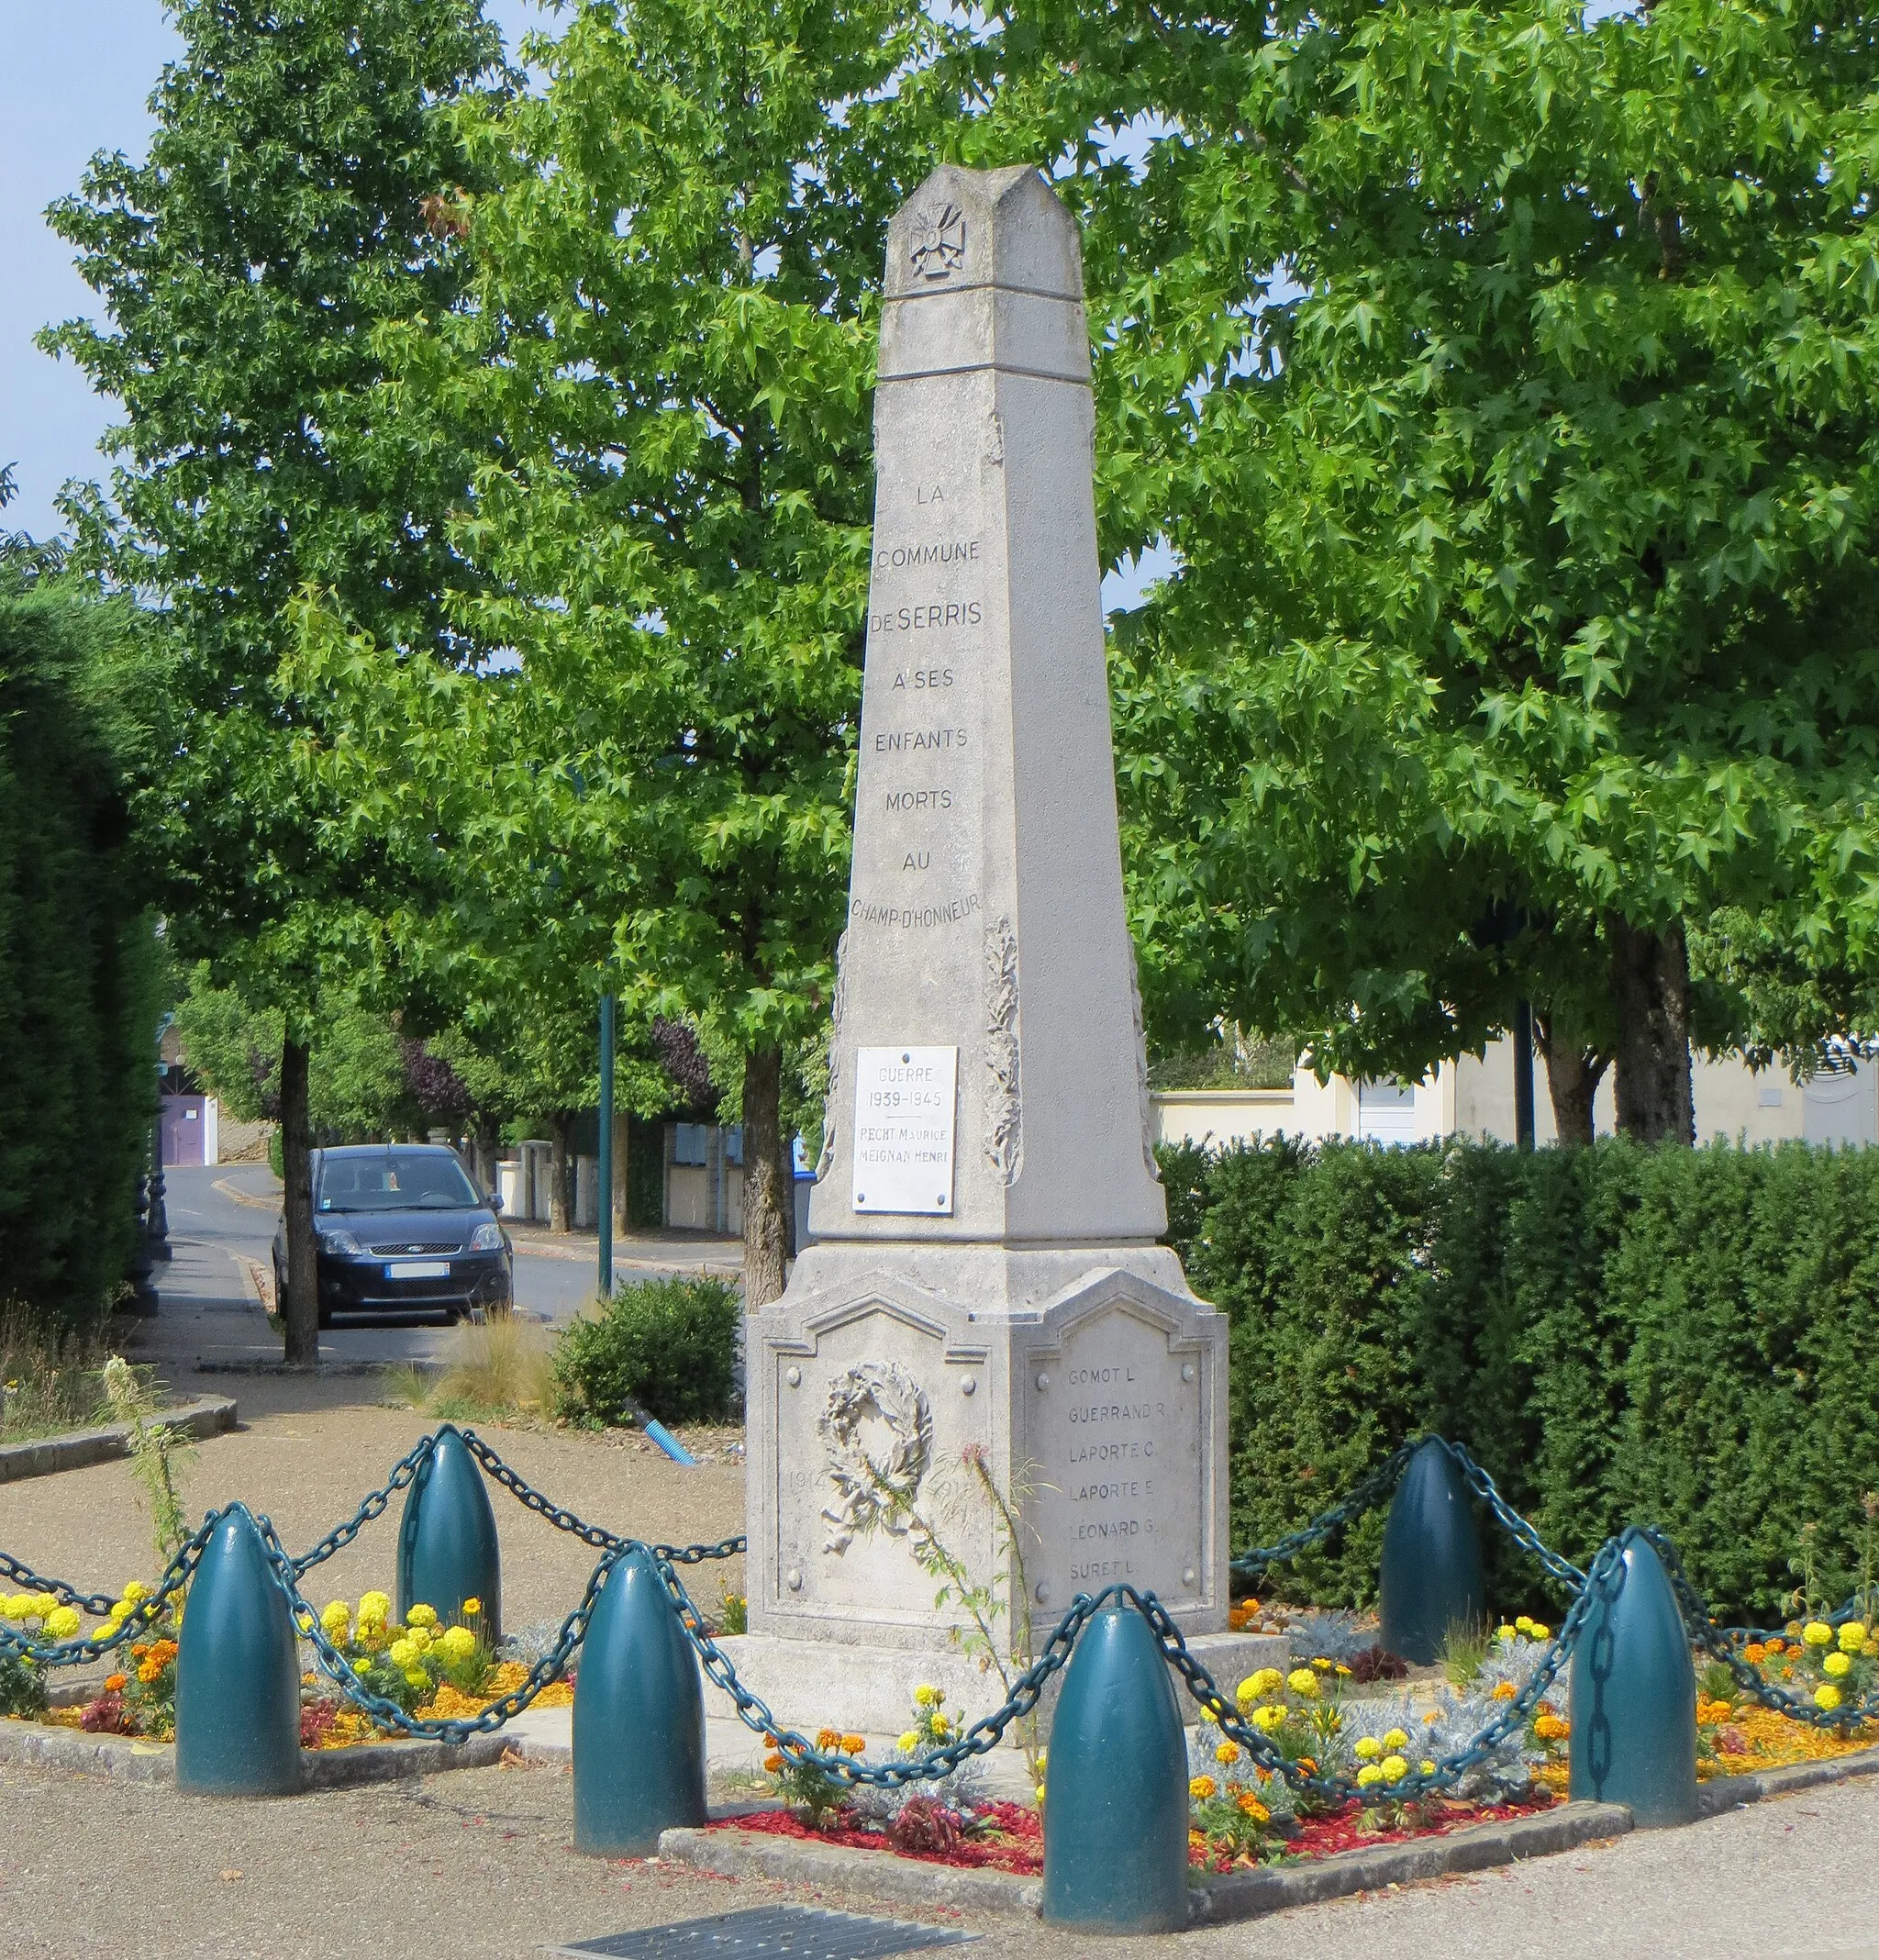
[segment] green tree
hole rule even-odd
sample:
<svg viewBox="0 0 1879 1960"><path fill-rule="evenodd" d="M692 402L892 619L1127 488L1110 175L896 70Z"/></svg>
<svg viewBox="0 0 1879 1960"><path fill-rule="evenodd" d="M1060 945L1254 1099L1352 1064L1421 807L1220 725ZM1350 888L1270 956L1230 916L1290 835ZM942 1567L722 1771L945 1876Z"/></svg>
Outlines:
<svg viewBox="0 0 1879 1960"><path fill-rule="evenodd" d="M872 499L871 390L884 221L935 162L946 117L928 67L950 33L910 0L876 0L838 10L814 0L593 0L555 43L530 46L545 86L482 119L473 152L508 181L473 211L476 306L405 347L406 398L460 401L466 421L501 431L457 538L487 582L473 610L477 638L520 656L513 674L426 670L310 619L300 685L329 692L347 740L309 758L355 805L359 830L419 857L438 841L478 874L466 910L553 877L552 930L599 922L628 1019L689 1019L741 1056L747 1299L760 1305L783 1289L790 1194L781 1107L784 1054L825 1019L846 883ZM411 921L416 935L458 930L455 921Z"/></svg>
<svg viewBox="0 0 1879 1960"><path fill-rule="evenodd" d="M172 12L183 46L151 98L157 126L146 162L102 153L50 217L109 313L106 326L73 320L39 337L125 406L111 486L70 494L79 562L161 600L169 625L163 752L139 801L168 870L161 902L183 955L211 957L250 1001L278 1009L289 1261L287 1359L311 1364L317 1343L306 1174L308 1070L319 997L375 962L381 856L310 795L290 755L308 707L276 680L289 597L309 580L402 655L454 660L462 651L441 604L462 573L442 521L466 484L467 452L434 424L384 415L375 335L386 321L448 311L461 290L458 204L478 183L454 136L454 113L483 88L499 89L500 39L474 0L178 0Z"/></svg>
<svg viewBox="0 0 1879 1960"><path fill-rule="evenodd" d="M1100 489L1107 551L1166 535L1180 563L1117 649L1131 895L1152 1005L1162 1018L1312 1030L1322 1064L1406 1070L1480 1044L1524 995L1540 1008L1558 1092L1590 1114L1585 1081L1615 1055L1620 1124L1643 1139L1690 1136L1689 1047L1753 1041L1755 1004L1721 963L1704 973L1719 913L1741 917L1778 968L1870 972L1876 908L1873 777L1879 747L1879 425L1875 425L1879 117L1872 9L1827 0L1670 0L1592 22L1577 4L1338 0L1235 14L1128 1L1099 15L1020 0L994 22L1006 87L974 142L1065 157L1098 285ZM1106 143L1125 124L1147 132L1131 162ZM1818 1037L1831 1020L1799 1017L1784 1036Z"/></svg>

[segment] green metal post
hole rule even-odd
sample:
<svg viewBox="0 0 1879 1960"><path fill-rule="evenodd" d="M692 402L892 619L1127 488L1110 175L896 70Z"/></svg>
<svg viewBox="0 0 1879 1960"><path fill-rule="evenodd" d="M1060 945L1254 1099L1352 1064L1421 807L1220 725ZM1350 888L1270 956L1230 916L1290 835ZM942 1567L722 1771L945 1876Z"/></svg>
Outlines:
<svg viewBox="0 0 1879 1960"><path fill-rule="evenodd" d="M481 1469L454 1425L446 1423L437 1431L435 1450L417 1472L405 1501L400 1526L396 1576L396 1609L399 1620L407 1620L410 1607L422 1603L433 1609L443 1625L466 1620L463 1602L473 1598L480 1604L473 1626L493 1646L501 1637L500 1554L495 1519Z"/></svg>
<svg viewBox="0 0 1879 1960"><path fill-rule="evenodd" d="M1574 1648L1571 1670L1570 1797L1629 1805L1640 1829L1686 1823L1697 1816L1696 1685L1687 1633L1671 1584L1654 1547L1635 1525L1623 1531L1620 1561L1600 1592Z"/></svg>
<svg viewBox="0 0 1879 1960"><path fill-rule="evenodd" d="M243 1505L230 1505L206 1545L187 1597L177 1659L175 1776L180 1789L212 1796L267 1796L296 1793L300 1787L300 1702L295 1638L289 1606L277 1586L255 1520Z"/></svg>
<svg viewBox="0 0 1879 1960"><path fill-rule="evenodd" d="M1380 1573L1381 1614L1380 1641L1384 1649L1417 1665L1431 1665L1438 1659L1451 1629L1477 1630L1486 1620L1482 1554L1469 1494L1455 1459L1440 1441L1431 1437L1416 1451L1403 1473L1385 1523Z"/></svg>
<svg viewBox="0 0 1879 1960"><path fill-rule="evenodd" d="M610 1299L613 1289L613 1141L616 1060L616 997L610 991L601 997L597 1172L598 1290L603 1299Z"/></svg>
<svg viewBox="0 0 1879 1960"><path fill-rule="evenodd" d="M697 1661L655 1566L643 1547L620 1554L606 1576L583 1643L573 1714L574 1842L579 1852L609 1857L654 1855L662 1831L706 1821L705 1719Z"/></svg>
<svg viewBox="0 0 1879 1960"><path fill-rule="evenodd" d="M1188 1800L1186 1756L1180 1709L1166 1662L1144 1615L1131 1604L1100 1610L1084 1625L1073 1654L1051 1730L1044 1811L1043 1917L1048 1922L1095 1934L1138 1934L1184 1930L1188 1917Z"/></svg>

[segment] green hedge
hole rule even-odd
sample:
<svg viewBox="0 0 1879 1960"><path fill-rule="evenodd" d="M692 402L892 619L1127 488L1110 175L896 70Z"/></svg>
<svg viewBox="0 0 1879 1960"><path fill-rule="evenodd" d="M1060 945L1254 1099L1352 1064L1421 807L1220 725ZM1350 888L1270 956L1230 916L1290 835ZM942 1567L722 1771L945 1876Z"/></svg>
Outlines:
<svg viewBox="0 0 1879 1960"><path fill-rule="evenodd" d="M738 1288L718 1279L673 1277L622 1284L611 1297L567 1324L557 1338L551 1362L557 1413L569 1420L613 1428L631 1423L635 1402L662 1422L718 1421L734 1413L737 1336L742 1310Z"/></svg>
<svg viewBox="0 0 1879 1960"><path fill-rule="evenodd" d="M1817 1523L1821 1589L1841 1597L1860 1577L1865 1493L1879 1488L1879 1151L1830 1153L1803 1145L1648 1152L1614 1140L1584 1152L1519 1153L1489 1145L1387 1151L1355 1144L1163 1153L1172 1231L1195 1290L1230 1316L1231 1533L1236 1548L1272 1542L1338 1498L1406 1435L1426 1427L1467 1444L1551 1544L1583 1563L1608 1533L1632 1520L1666 1527L1718 1608L1760 1620L1781 1614L1805 1523ZM1382 1516L1295 1567L1292 1587L1327 1604L1373 1598ZM1495 1605L1515 1611L1549 1597L1533 1569L1488 1534Z"/></svg>
<svg viewBox="0 0 1879 1960"><path fill-rule="evenodd" d="M0 548L0 1244L6 1248L0 1294L50 1320L76 1324L101 1311L121 1286L134 1244L136 1180L147 1163L155 1099L156 1025L161 980L159 949L133 875L120 759L128 740L103 683L103 655L126 629L120 610L14 572Z"/></svg>

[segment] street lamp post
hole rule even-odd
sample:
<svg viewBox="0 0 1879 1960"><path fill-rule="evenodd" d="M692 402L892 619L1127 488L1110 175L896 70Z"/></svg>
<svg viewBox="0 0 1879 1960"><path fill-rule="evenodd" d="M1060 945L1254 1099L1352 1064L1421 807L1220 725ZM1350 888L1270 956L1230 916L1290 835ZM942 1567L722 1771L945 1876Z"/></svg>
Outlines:
<svg viewBox="0 0 1879 1960"><path fill-rule="evenodd" d="M601 997L596 1212L598 1249L598 1289L603 1299L610 1299L613 1292L613 1178L616 1041L616 998L610 991Z"/></svg>

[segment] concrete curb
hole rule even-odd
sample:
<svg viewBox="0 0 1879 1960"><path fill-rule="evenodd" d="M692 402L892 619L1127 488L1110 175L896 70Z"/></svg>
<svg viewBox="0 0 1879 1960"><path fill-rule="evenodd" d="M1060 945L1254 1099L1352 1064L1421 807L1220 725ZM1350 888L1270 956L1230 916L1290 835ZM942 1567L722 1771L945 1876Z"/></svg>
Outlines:
<svg viewBox="0 0 1879 1960"><path fill-rule="evenodd" d="M81 1732L13 1720L0 1720L0 1764L60 1770L135 1783L174 1785L175 1745ZM486 1766L499 1760L507 1745L499 1732L468 1738L461 1744L418 1740L361 1744L340 1750L301 1752L301 1788L312 1791Z"/></svg>
<svg viewBox="0 0 1879 1960"><path fill-rule="evenodd" d="M1359 1849L1306 1864L1226 1874L1195 1888L1191 1898L1191 1918L1195 1922L1223 1923L1392 1886L1502 1865L1573 1849L1592 1840L1623 1835L1634 1827L1628 1806L1573 1801L1535 1816L1468 1827L1446 1835Z"/></svg>
<svg viewBox="0 0 1879 1960"><path fill-rule="evenodd" d="M1698 1812L1702 1819L1720 1815L1743 1805L1822 1785L1879 1774L1879 1747L1818 1762L1802 1763L1769 1770L1711 1779L1698 1787Z"/></svg>
<svg viewBox="0 0 1879 1960"><path fill-rule="evenodd" d="M973 1871L900 1858L890 1853L859 1850L758 1833L684 1828L666 1831L660 1837L660 1855L696 1869L735 1878L756 1876L857 1893L895 1903L927 1908L943 1906L1008 1915L1037 1917L1041 1910L1042 1887L1040 1880L995 1871Z"/></svg>
<svg viewBox="0 0 1879 1960"><path fill-rule="evenodd" d="M114 1425L33 1442L0 1447L0 1484L119 1459L128 1454L131 1431L128 1425ZM238 1405L231 1398L210 1397L160 1414L158 1420L198 1442L235 1428Z"/></svg>

